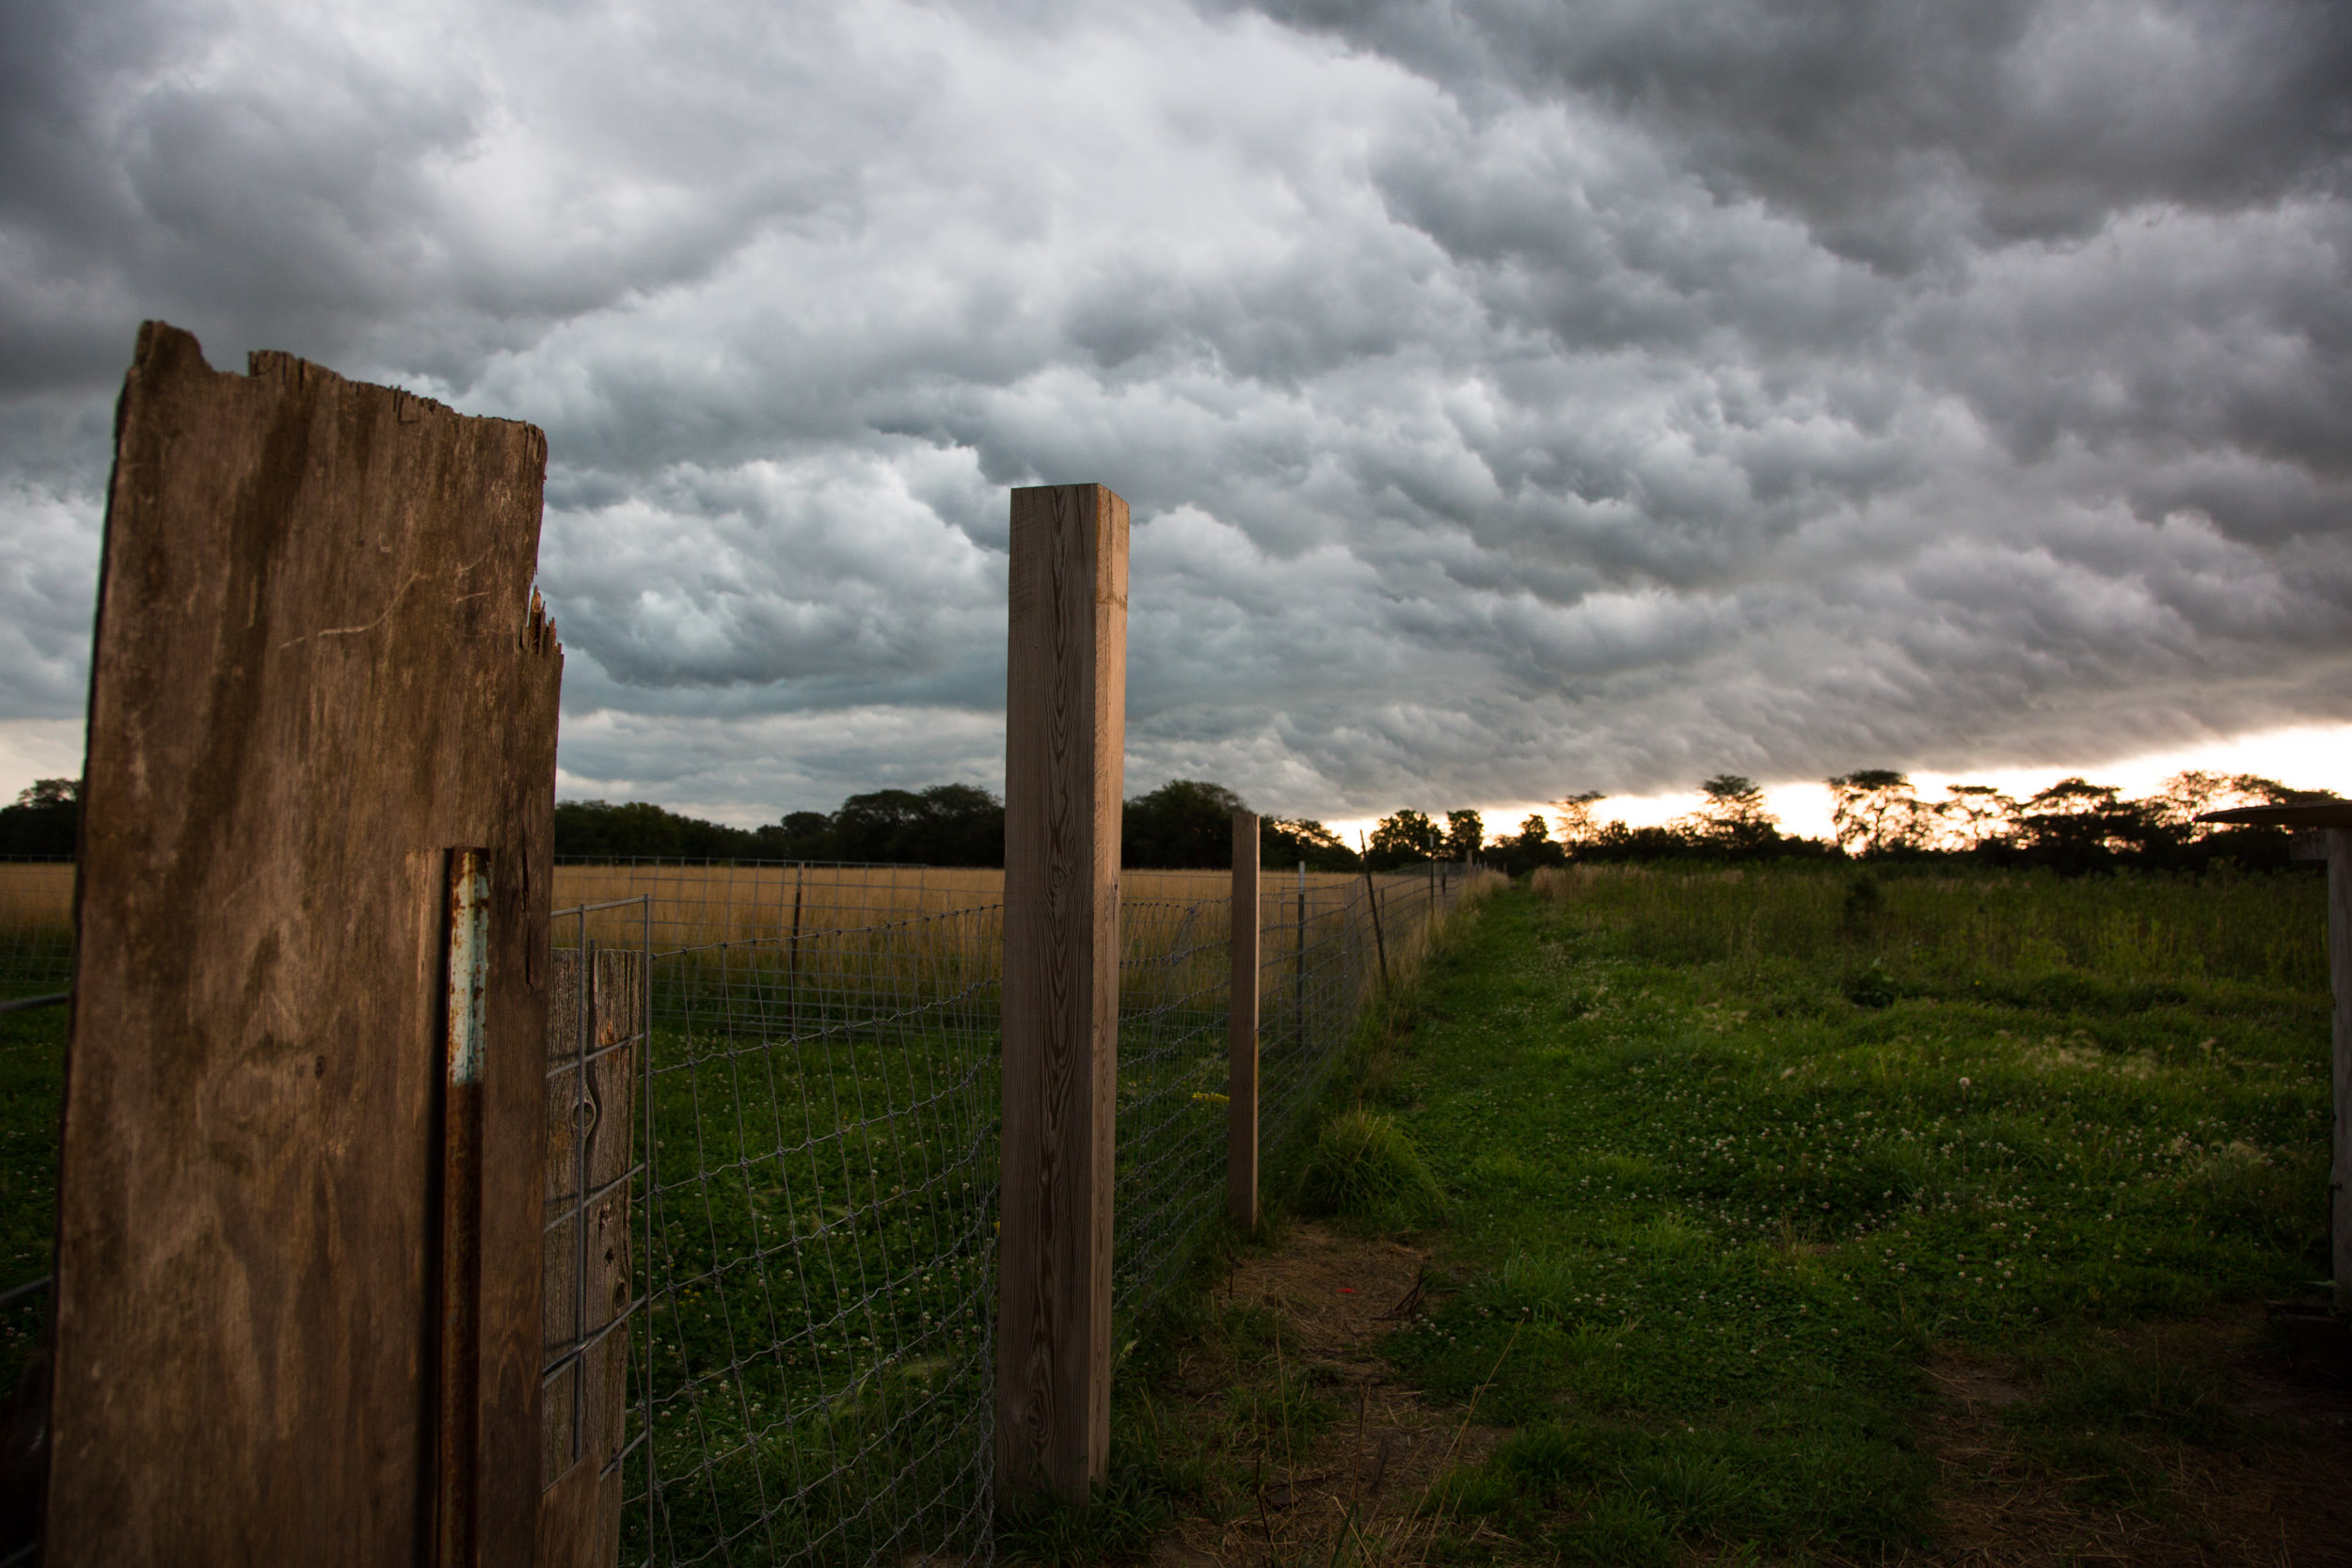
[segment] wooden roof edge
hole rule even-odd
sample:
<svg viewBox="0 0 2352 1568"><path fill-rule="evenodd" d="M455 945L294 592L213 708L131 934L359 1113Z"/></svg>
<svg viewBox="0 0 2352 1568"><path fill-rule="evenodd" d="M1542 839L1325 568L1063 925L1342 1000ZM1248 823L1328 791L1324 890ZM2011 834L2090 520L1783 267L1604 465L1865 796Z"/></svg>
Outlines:
<svg viewBox="0 0 2352 1568"><path fill-rule="evenodd" d="M2245 807L2201 814L2196 821L2235 825L2265 825L2296 828L2323 828L2352 829L2352 800L2330 800L2296 804Z"/></svg>

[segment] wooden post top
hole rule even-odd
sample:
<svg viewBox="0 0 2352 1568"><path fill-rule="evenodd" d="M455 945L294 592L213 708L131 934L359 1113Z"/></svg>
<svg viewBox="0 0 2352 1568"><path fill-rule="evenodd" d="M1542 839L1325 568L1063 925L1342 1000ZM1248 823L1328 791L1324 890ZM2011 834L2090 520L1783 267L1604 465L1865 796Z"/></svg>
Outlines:
<svg viewBox="0 0 2352 1568"><path fill-rule="evenodd" d="M2352 800L2329 800L2294 804L2245 807L2202 814L2195 821L2227 825L2259 825L2296 828L2352 829Z"/></svg>

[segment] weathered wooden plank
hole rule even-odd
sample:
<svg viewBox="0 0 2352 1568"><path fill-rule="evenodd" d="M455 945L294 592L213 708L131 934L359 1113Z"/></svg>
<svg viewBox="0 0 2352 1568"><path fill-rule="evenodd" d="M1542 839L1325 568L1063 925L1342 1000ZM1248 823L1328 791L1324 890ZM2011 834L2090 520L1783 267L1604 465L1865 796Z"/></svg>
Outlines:
<svg viewBox="0 0 2352 1568"><path fill-rule="evenodd" d="M636 1158L634 1101L644 1006L644 960L628 950L597 952L586 998L587 1028L580 1029L582 965L577 949L555 952L548 1031L544 1279L542 1481L536 1562L543 1568L611 1568L618 1557L628 1342L626 1325L615 1326L631 1300L632 1276L628 1174Z"/></svg>
<svg viewBox="0 0 2352 1568"><path fill-rule="evenodd" d="M532 592L546 450L539 431L344 379L286 355L254 355L246 376L211 371L188 333L145 325L120 403L101 574L84 794L75 991L61 1157L55 1406L47 1562L71 1565L165 1561L419 1563L437 1540L435 1418L445 851L488 847L490 911L482 1014L482 1212L474 1547L483 1561L523 1561L535 1528L537 1433L541 1129L554 740L562 655Z"/></svg>
<svg viewBox="0 0 2352 1568"><path fill-rule="evenodd" d="M2231 825L2260 825L2298 828L2352 829L2352 801L2323 801L2301 804L2256 806L2228 809L2201 815L2196 821Z"/></svg>
<svg viewBox="0 0 2352 1568"><path fill-rule="evenodd" d="M1254 813L1238 812L1233 815L1229 1047L1228 1212L1245 1232L1256 1229L1259 1212L1260 819Z"/></svg>
<svg viewBox="0 0 2352 1568"><path fill-rule="evenodd" d="M1002 1074L1003 1108L996 1461L1000 1484L1009 1493L1049 1488L1075 1499L1105 1473L1108 1435L1113 1161L1120 936L1119 863L1123 737L1128 506L1107 488L1089 484L1014 489L1011 499Z"/></svg>

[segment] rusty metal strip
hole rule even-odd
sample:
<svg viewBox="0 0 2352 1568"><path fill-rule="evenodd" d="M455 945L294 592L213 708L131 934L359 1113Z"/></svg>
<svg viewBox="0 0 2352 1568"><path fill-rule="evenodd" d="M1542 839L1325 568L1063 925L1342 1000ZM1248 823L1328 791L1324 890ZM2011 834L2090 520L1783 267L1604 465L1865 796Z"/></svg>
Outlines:
<svg viewBox="0 0 2352 1568"><path fill-rule="evenodd" d="M490 900L489 850L459 847L447 854L446 879L442 1122L443 1127L437 1478L436 1560L440 1568L472 1568L475 1560L479 1470L482 1166L482 1079L486 1051L486 1001Z"/></svg>

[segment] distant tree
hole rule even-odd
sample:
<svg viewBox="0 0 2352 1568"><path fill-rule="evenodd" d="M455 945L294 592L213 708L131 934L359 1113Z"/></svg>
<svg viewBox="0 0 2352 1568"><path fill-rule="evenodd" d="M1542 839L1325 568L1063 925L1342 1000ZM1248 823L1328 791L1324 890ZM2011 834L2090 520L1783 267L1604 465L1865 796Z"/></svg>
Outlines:
<svg viewBox="0 0 2352 1568"><path fill-rule="evenodd" d="M1482 816L1475 810L1454 810L1447 813L1447 824L1441 852L1444 859L1466 860L1475 857L1484 845L1485 840Z"/></svg>
<svg viewBox="0 0 2352 1568"><path fill-rule="evenodd" d="M1685 858L1704 851L1705 847L1677 825L1664 825L1635 828L1617 818L1603 824L1574 848L1573 857L1579 860L1622 861L1643 862Z"/></svg>
<svg viewBox="0 0 2352 1568"><path fill-rule="evenodd" d="M886 790L850 797L835 814L801 811L755 830L739 829L677 814L648 802L566 801L555 807L555 853L563 858L628 859L857 861L949 865L1001 865L1004 807L987 791L964 784L945 784L920 791Z"/></svg>
<svg viewBox="0 0 2352 1568"><path fill-rule="evenodd" d="M1676 824L1683 835L1713 853L1751 853L1767 848L1780 840L1776 817L1768 810L1764 792L1755 780L1741 775L1723 774L1705 780L1700 786L1705 799L1697 811Z"/></svg>
<svg viewBox="0 0 2352 1568"><path fill-rule="evenodd" d="M1167 869L1228 867L1232 862L1232 814L1248 808L1234 791L1216 783L1178 779L1125 802L1122 822L1122 865Z"/></svg>
<svg viewBox="0 0 2352 1568"><path fill-rule="evenodd" d="M1408 808L1380 820L1371 835L1367 852L1371 868L1376 871L1393 870L1422 863L1438 856L1444 843L1444 834L1427 815Z"/></svg>
<svg viewBox="0 0 2352 1568"><path fill-rule="evenodd" d="M2078 872L2114 863L2119 857L2142 855L2178 842L2178 835L2167 830L2149 802L2123 800L2117 786L2094 784L2078 776L2062 779L2026 801L2011 848L2021 859L2064 871Z"/></svg>
<svg viewBox="0 0 2352 1568"><path fill-rule="evenodd" d="M1357 870L1359 857L1320 820L1267 817L1262 824L1262 863L1270 867L1292 868L1303 862L1311 871L1342 872Z"/></svg>
<svg viewBox="0 0 2352 1568"><path fill-rule="evenodd" d="M1918 800L1906 774L1892 769L1863 769L1826 780L1833 796L1833 830L1837 844L1851 854L1878 854L1924 849L1933 839L1937 815L1935 809Z"/></svg>
<svg viewBox="0 0 2352 1568"><path fill-rule="evenodd" d="M1559 842L1571 852L1581 846L1595 839L1601 830L1594 807L1607 796L1600 790L1589 790L1570 795L1552 804L1558 813Z"/></svg>
<svg viewBox="0 0 2352 1568"><path fill-rule="evenodd" d="M833 817L828 814L812 811L798 811L787 814L780 822L756 830L765 857L778 860L812 862L834 861L843 859L834 833Z"/></svg>
<svg viewBox="0 0 2352 1568"><path fill-rule="evenodd" d="M20 792L13 805L0 809L0 855L46 859L72 859L77 851L80 779L40 779Z"/></svg>
<svg viewBox="0 0 2352 1568"><path fill-rule="evenodd" d="M2012 843L2022 813L2017 801L1994 786L1979 784L1952 784L1946 787L1946 800L1936 803L1937 830L1932 846L1946 851L1969 852L1993 850Z"/></svg>
<svg viewBox="0 0 2352 1568"><path fill-rule="evenodd" d="M611 803L596 800L559 802L554 809L554 853L563 858L626 859L647 858L704 860L757 858L760 853L759 838L750 832L673 813L649 802Z"/></svg>
<svg viewBox="0 0 2352 1568"><path fill-rule="evenodd" d="M2333 791L2296 789L2264 776L2246 774L2228 775L2192 770L2171 776L2159 793L2144 802L2153 819L2186 843L2197 843L2230 830L2226 825L2197 822L2194 818L2205 813L2256 806L2311 803L2334 799Z"/></svg>
<svg viewBox="0 0 2352 1568"><path fill-rule="evenodd" d="M1517 834L1496 841L1486 849L1485 863L1516 878L1539 866L1564 864L1566 858L1563 846L1551 838L1546 817L1539 814L1530 816L1523 820Z"/></svg>
<svg viewBox="0 0 2352 1568"><path fill-rule="evenodd" d="M1001 866L1004 859L1004 805L993 793L970 784L946 784L918 791L885 789L849 797L832 816L831 835L839 858L847 861L954 866Z"/></svg>

